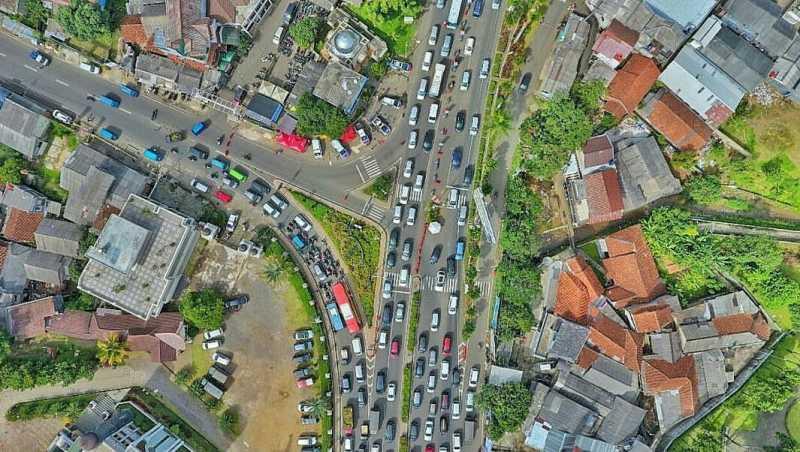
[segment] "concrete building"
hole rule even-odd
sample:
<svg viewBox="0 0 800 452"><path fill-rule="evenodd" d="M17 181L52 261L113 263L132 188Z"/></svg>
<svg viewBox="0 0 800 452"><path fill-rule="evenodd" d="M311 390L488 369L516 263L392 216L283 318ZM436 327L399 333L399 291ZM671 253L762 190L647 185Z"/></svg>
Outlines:
<svg viewBox="0 0 800 452"><path fill-rule="evenodd" d="M163 306L172 299L199 236L194 220L183 216L153 202L135 195L130 195L119 215L112 215L103 229L95 245L85 253L89 260L77 283L79 289L140 318L146 320L159 314Z"/></svg>
<svg viewBox="0 0 800 452"><path fill-rule="evenodd" d="M347 115L352 114L356 107L359 98L368 80L366 77L352 70L340 63L331 61L326 67L313 90L313 95L327 102L336 107L342 109Z"/></svg>
<svg viewBox="0 0 800 452"><path fill-rule="evenodd" d="M49 145L47 141L50 124L49 118L45 116L46 110L27 99L10 92L4 88L0 88L0 143L10 147L20 153L28 160L34 160L43 154Z"/></svg>
<svg viewBox="0 0 800 452"><path fill-rule="evenodd" d="M547 99L559 91L568 92L577 76L579 62L587 43L590 27L586 19L575 14L571 13L568 17L563 29L559 32L553 53L544 70L544 77L540 89L540 94Z"/></svg>
<svg viewBox="0 0 800 452"><path fill-rule="evenodd" d="M388 45L370 30L368 26L342 8L336 8L331 11L327 18L327 22L330 28L325 40L324 55L332 62L340 63L349 68L358 68L369 61L367 60L380 61L388 51Z"/></svg>
<svg viewBox="0 0 800 452"><path fill-rule="evenodd" d="M623 203L626 211L631 211L643 207L660 199L680 193L682 189L680 182L674 177L654 137L649 136L644 138L636 138L624 139L617 142L616 165L623 191Z"/></svg>
<svg viewBox="0 0 800 452"><path fill-rule="evenodd" d="M43 251L75 258L79 257L80 249L80 242L85 233L81 227L73 223L61 220L45 218L39 224L34 234L37 249Z"/></svg>

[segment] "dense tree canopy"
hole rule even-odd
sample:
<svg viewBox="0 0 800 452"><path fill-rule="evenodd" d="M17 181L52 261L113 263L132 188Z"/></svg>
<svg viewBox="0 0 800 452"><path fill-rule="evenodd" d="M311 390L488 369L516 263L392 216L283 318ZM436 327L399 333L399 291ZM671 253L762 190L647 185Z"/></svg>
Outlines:
<svg viewBox="0 0 800 452"><path fill-rule="evenodd" d="M684 188L689 197L695 202L699 204L711 204L717 201L721 198L722 190L720 180L717 176L711 175L706 175L692 178L684 184Z"/></svg>
<svg viewBox="0 0 800 452"><path fill-rule="evenodd" d="M8 183L17 184L21 183L23 177L22 172L25 168L25 163L21 157L14 156L4 159L0 165L0 183Z"/></svg>
<svg viewBox="0 0 800 452"><path fill-rule="evenodd" d="M770 376L757 375L746 383L737 396L744 404L755 411L759 412L770 413L779 411L784 408L787 401L794 396L797 385L800 384L800 373L794 369L784 369L783 373Z"/></svg>
<svg viewBox="0 0 800 452"><path fill-rule="evenodd" d="M80 39L85 40L91 40L109 31L108 23L109 21L108 13L100 10L99 6L86 0L72 0L69 6L57 8L56 19L62 26L67 33Z"/></svg>
<svg viewBox="0 0 800 452"><path fill-rule="evenodd" d="M322 18L311 16L310 17L306 17L292 24L289 29L289 34L298 46L303 49L308 49L313 48L317 40L323 24Z"/></svg>
<svg viewBox="0 0 800 452"><path fill-rule="evenodd" d="M341 110L318 98L309 93L304 93L299 99L296 112L297 116L297 127L298 131L301 135L309 137L323 135L332 138L337 138L341 136L348 124L348 119Z"/></svg>
<svg viewBox="0 0 800 452"><path fill-rule="evenodd" d="M91 379L97 367L98 363L93 350L80 349L69 344L57 346L55 359L43 353L18 357L8 356L0 364L0 389L26 390L37 386L56 384L69 385L82 378Z"/></svg>
<svg viewBox="0 0 800 452"><path fill-rule="evenodd" d="M182 315L191 323L199 328L209 330L218 328L223 324L224 302L222 294L216 290L208 288L197 292L192 292L188 293L181 298L179 309Z"/></svg>
<svg viewBox="0 0 800 452"><path fill-rule="evenodd" d="M526 386L520 383L511 383L498 386L486 384L481 387L476 399L477 406L483 411L491 412L491 421L489 425L489 436L496 440L501 438L504 433L518 430L527 416L532 398L532 394Z"/></svg>

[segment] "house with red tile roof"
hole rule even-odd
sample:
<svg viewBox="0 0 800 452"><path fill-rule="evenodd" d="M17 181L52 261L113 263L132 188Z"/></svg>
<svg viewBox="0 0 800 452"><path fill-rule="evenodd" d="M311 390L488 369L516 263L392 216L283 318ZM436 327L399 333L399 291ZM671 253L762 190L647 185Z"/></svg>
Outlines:
<svg viewBox="0 0 800 452"><path fill-rule="evenodd" d="M608 134L604 134L597 136L591 137L584 146L582 150L577 153L578 163L581 174L586 175L599 169L614 168L614 147Z"/></svg>
<svg viewBox="0 0 800 452"><path fill-rule="evenodd" d="M676 96L669 89L663 88L657 92L650 94L646 97L640 109L641 116L656 130L662 134L675 148L685 151L698 151L704 148L709 142L713 134L713 129L696 113L686 104Z"/></svg>
<svg viewBox="0 0 800 452"><path fill-rule="evenodd" d="M5 310L6 331L17 340L24 340L45 334L46 330L46 319L50 318L62 310L63 301L61 295L57 295L26 302L7 307Z"/></svg>
<svg viewBox="0 0 800 452"><path fill-rule="evenodd" d="M603 288L593 271L582 257L573 257L565 262L564 267L559 277L555 306L553 312L558 316L580 324L587 324L590 315L594 315L597 309L593 304L603 293Z"/></svg>
<svg viewBox="0 0 800 452"><path fill-rule="evenodd" d="M685 356L673 363L658 359L647 359L642 362L641 369L643 388L644 393L654 397L656 411L662 431L664 431L682 419L694 415L700 405L698 394L698 384L694 358L690 356Z"/></svg>
<svg viewBox="0 0 800 452"><path fill-rule="evenodd" d="M592 49L598 59L612 68L615 68L630 55L639 38L639 33L627 27L616 19L613 19L610 24L598 37Z"/></svg>
<svg viewBox="0 0 800 452"><path fill-rule="evenodd" d="M615 169L611 168L594 172L579 179L571 179L568 184L573 221L577 225L596 224L619 220L623 217L624 209L622 190L619 177Z"/></svg>
<svg viewBox="0 0 800 452"><path fill-rule="evenodd" d="M658 78L660 71L653 60L638 54L634 53L621 69L617 72L608 87L606 97L605 109L619 120L623 118L634 111Z"/></svg>
<svg viewBox="0 0 800 452"><path fill-rule="evenodd" d="M677 297L667 294L659 297L648 303L632 305L625 309L626 318L634 330L641 333L652 333L666 330L673 322L672 313L681 309Z"/></svg>
<svg viewBox="0 0 800 452"><path fill-rule="evenodd" d="M34 242L34 234L45 216L43 212L28 212L15 208L10 208L8 212L2 229L2 233L5 238L12 241L23 243L30 243Z"/></svg>
<svg viewBox="0 0 800 452"><path fill-rule="evenodd" d="M640 225L637 224L612 234L600 240L600 246L605 249L607 257L603 261L603 266L606 271L606 275L611 284L606 290L606 295L617 308L623 308L629 305L647 302L665 293L666 288L658 273L653 256L645 239Z"/></svg>
<svg viewBox="0 0 800 452"><path fill-rule="evenodd" d="M622 364L631 371L638 372L642 355L643 335L633 331L615 322L604 315L601 314L591 320L587 343L600 353Z"/></svg>
<svg viewBox="0 0 800 452"><path fill-rule="evenodd" d="M176 312L168 312L152 318L144 320L129 314L125 314L118 310L101 308L94 312L76 311L68 310L62 313L51 316L46 319L46 332L84 340L104 340L111 336L118 336L125 339L129 350L134 352L141 351L149 353L152 361L157 362L167 362L176 360L178 354L185 349L185 327L182 316Z"/></svg>

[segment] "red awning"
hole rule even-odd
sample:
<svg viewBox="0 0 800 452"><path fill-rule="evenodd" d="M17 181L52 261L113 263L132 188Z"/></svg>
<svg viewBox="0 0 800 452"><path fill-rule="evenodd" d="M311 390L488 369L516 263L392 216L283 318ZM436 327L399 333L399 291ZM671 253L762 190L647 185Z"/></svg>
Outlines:
<svg viewBox="0 0 800 452"><path fill-rule="evenodd" d="M355 139L357 136L357 134L353 125L351 123L344 131L340 137L339 140L344 143L348 143Z"/></svg>
<svg viewBox="0 0 800 452"><path fill-rule="evenodd" d="M303 137L297 135L280 132L275 140L280 144L301 153L305 152L308 145L309 140Z"/></svg>

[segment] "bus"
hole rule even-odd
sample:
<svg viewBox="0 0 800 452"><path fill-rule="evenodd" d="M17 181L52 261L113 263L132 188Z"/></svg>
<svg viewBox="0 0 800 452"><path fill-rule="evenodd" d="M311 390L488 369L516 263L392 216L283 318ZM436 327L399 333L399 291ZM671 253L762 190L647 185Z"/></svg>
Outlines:
<svg viewBox="0 0 800 452"><path fill-rule="evenodd" d="M451 4L450 10L448 16L446 25L448 29L452 29L453 30L457 29L459 22L463 0L453 0Z"/></svg>
<svg viewBox="0 0 800 452"><path fill-rule="evenodd" d="M360 325L354 314L349 296L348 296L346 288L342 282L338 282L332 286L332 291L342 316L344 318L347 329L351 334L357 334L360 330Z"/></svg>
<svg viewBox="0 0 800 452"><path fill-rule="evenodd" d="M228 171L228 175L232 178L236 180L237 182L242 183L247 179L247 175L242 172L239 170L233 168Z"/></svg>
<svg viewBox="0 0 800 452"><path fill-rule="evenodd" d="M344 328L341 317L335 303L330 303L326 305L326 309L328 313L331 324L334 332L338 332Z"/></svg>

